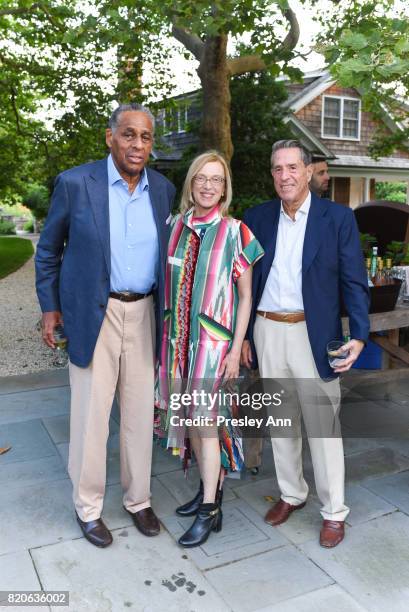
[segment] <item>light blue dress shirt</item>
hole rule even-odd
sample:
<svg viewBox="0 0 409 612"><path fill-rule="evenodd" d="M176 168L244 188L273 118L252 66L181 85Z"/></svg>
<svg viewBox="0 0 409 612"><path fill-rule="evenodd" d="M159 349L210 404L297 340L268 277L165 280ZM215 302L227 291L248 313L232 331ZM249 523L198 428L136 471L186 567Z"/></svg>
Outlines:
<svg viewBox="0 0 409 612"><path fill-rule="evenodd" d="M159 253L158 237L149 192L149 185L146 170L142 173L139 183L131 195L128 190L128 185L118 171L110 154L108 160L109 207L111 262L110 290L114 292L128 291L139 293L149 293L157 284Z"/></svg>

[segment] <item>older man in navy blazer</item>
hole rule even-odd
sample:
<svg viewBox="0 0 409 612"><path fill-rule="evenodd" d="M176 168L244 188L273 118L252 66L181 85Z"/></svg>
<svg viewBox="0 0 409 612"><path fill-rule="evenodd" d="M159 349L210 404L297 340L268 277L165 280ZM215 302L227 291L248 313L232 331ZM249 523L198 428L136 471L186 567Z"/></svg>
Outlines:
<svg viewBox="0 0 409 612"><path fill-rule="evenodd" d="M112 543L112 535L101 518L106 480L106 447L109 430L109 419L114 393L118 391L121 419L120 432L121 482L124 490L123 503L138 529L147 536L157 535L160 529L159 522L150 505L150 477L151 471L155 346L158 355L163 319L164 272L169 234L169 223L175 188L165 177L146 167L152 148L154 133L154 118L148 109L136 104L118 106L112 116L105 136L110 152L109 158L68 170L57 177L49 213L37 247L36 262L36 287L43 315L43 338L48 346L55 347L54 329L63 322L68 341L71 402L69 472L73 485L73 498L78 522L86 538L96 546L105 547Z"/></svg>
<svg viewBox="0 0 409 612"><path fill-rule="evenodd" d="M275 142L272 149L271 170L278 199L264 203L247 211L243 219L265 249L265 255L253 271L253 303L247 339L243 344L242 359L245 365L255 367L257 358L262 378L290 378L295 379L301 412L310 426L308 433L316 486L322 506L323 524L320 535L321 546L334 547L344 538L344 522L349 510L344 502L344 462L342 438L323 434L319 430L322 415L331 415L331 423L339 408L340 396L338 373L347 371L358 357L369 335L369 297L367 280L357 227L352 210L328 200L319 198L308 189L312 171L310 153L296 140ZM281 499L268 512L264 520L273 526L286 522L292 512L305 506L308 492L302 469L302 439L299 434L292 437L271 437ZM351 338L344 347L349 353L342 366L332 370L329 366L326 347L329 341L343 338L341 323L341 295L348 313ZM319 390L321 408L309 401L306 380L317 380L314 384Z"/></svg>

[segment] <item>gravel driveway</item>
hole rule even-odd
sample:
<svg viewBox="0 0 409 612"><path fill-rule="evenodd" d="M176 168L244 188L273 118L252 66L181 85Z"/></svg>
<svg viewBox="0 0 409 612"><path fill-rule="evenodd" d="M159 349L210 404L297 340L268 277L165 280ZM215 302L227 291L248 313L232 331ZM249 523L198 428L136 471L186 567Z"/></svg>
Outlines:
<svg viewBox="0 0 409 612"><path fill-rule="evenodd" d="M41 314L36 295L34 283L35 276L34 271L34 257L27 261L19 270L0 280L0 376L16 375L46 370L54 368L53 362L54 356L52 350L43 345L39 325Z"/></svg>

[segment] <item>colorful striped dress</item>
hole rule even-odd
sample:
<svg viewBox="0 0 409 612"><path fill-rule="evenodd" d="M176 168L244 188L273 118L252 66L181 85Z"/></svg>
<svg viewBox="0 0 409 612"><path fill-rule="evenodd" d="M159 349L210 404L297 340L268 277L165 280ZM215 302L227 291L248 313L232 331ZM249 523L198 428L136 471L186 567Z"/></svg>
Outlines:
<svg viewBox="0 0 409 612"><path fill-rule="evenodd" d="M220 367L231 346L236 322L238 299L237 279L263 255L263 250L247 226L238 220L220 215L218 206L204 217L193 218L193 208L183 216L178 214L174 219L168 250L165 290L165 318L161 354L161 364L158 375L158 396L156 420L156 431L166 431L167 445L183 457L187 448L184 429L179 426L175 428L170 425L169 399L172 393L189 392L205 388L207 392L217 393L221 387ZM224 466L236 470L241 468L243 457L240 438L236 437L231 427L223 426L219 432L221 440L222 462ZM221 412L221 405L216 405L212 411L208 406L185 410L185 416L193 417L199 415L214 417Z"/></svg>

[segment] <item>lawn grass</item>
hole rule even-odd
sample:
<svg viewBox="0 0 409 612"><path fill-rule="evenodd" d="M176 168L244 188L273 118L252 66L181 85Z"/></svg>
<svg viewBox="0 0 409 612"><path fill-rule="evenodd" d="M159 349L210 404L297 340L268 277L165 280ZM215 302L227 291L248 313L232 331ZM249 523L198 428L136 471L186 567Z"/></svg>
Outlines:
<svg viewBox="0 0 409 612"><path fill-rule="evenodd" d="M34 251L31 240L15 237L0 237L0 279L1 279L20 268L32 255Z"/></svg>

